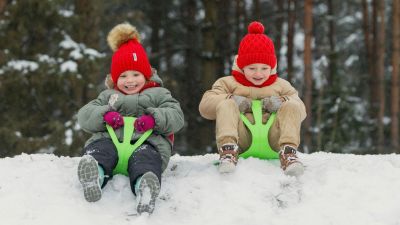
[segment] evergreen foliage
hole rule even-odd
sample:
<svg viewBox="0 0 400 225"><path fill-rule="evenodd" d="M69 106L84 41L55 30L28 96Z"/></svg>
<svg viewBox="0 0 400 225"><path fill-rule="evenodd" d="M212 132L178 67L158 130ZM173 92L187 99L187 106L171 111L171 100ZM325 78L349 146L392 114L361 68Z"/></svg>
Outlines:
<svg viewBox="0 0 400 225"><path fill-rule="evenodd" d="M6 1L4 9L0 9L0 97L0 157L11 156L18 154L43 152L74 156L79 155L83 145L89 135L82 131L76 121L75 115L79 108L95 97L104 87L104 79L109 70L111 52L106 43L106 36L110 29L118 23L127 21L136 26L141 34L152 64L158 71L166 86L180 102L185 114L186 126L176 137L175 149L178 153L188 155L215 152L214 123L199 117L198 106L202 94L218 77L229 75L232 61L242 35L246 33L246 25L253 20L259 20L266 25L266 33L276 41L280 41L278 69L281 77L287 78L287 36L288 29L287 0L283 4L284 10L278 8L276 1L235 1L235 5L227 1L217 1L217 7L211 7L214 2L205 0L125 1L54 0L23 0L19 1ZM369 114L369 74L362 25L361 2L335 1L333 15L329 15L326 1L314 2L313 95L313 145L311 151L320 151L358 153L376 153L372 134L376 131L376 122ZM303 58L304 44L303 13L300 9L296 14L294 41L295 46L293 84L302 95L304 86L304 71ZM394 50L386 43L385 83L390 87L390 57ZM334 50L330 47L329 24L330 20L335 23ZM391 43L391 19L387 19L387 43ZM390 18L392 12L390 1L386 1L386 11ZM384 136L389 136L390 126L386 123ZM390 98L390 91L387 87L386 98ZM300 0L298 9L304 8ZM385 112L389 113L389 103ZM284 21L281 28L279 20Z"/></svg>

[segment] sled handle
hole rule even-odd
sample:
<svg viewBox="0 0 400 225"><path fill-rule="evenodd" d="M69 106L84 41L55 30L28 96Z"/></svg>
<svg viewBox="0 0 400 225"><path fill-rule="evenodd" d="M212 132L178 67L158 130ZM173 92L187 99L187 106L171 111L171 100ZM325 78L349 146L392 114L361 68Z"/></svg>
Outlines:
<svg viewBox="0 0 400 225"><path fill-rule="evenodd" d="M260 100L252 100L252 110L254 118L254 124L251 123L245 115L241 112L240 116L244 124L247 126L251 133L252 137L252 142L250 146L246 151L239 155L240 157L244 158L253 157L261 159L278 159L279 157L278 153L274 150L272 148L269 143L268 137L270 129L272 125L276 118L276 113L271 113L266 124L263 124L262 119L262 106Z"/></svg>
<svg viewBox="0 0 400 225"><path fill-rule="evenodd" d="M151 129L147 131L133 144L131 144L131 139L134 133L134 121L137 119L134 117L123 117L124 121L123 142L119 141L112 127L107 124L106 127L111 138L114 144L117 149L118 155L118 162L116 166L113 171L113 174L119 174L128 175L128 163L129 159L134 152L139 146L143 144L146 139L151 135L153 130Z"/></svg>

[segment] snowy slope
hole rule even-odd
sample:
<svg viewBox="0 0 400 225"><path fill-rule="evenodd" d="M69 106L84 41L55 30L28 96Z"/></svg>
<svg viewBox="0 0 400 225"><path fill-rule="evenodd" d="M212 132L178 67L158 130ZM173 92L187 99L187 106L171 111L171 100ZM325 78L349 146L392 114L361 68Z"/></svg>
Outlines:
<svg viewBox="0 0 400 225"><path fill-rule="evenodd" d="M300 156L307 167L305 173L299 180L283 175L276 161L263 161L256 159L241 160L235 173L221 176L211 162L217 158L216 154L191 157L173 156L169 166L163 176L162 190L153 215L135 216L135 198L131 193L127 178L119 175L114 177L104 190L102 199L95 203L87 203L84 199L76 174L76 169L79 158L59 157L52 155L20 155L13 158L0 158L0 225L38 225L79 224L107 225L144 224L175 225L179 224L202 225L242 225L246 224L291 225L296 224L313 225L400 225L400 155L362 156L321 153Z"/></svg>

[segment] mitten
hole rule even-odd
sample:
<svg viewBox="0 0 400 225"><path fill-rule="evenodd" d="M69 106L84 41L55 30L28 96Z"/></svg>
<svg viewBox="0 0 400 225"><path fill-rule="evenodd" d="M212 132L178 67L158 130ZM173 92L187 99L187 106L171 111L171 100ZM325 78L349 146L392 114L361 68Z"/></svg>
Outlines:
<svg viewBox="0 0 400 225"><path fill-rule="evenodd" d="M245 97L236 95L234 95L230 98L232 98L238 106L240 112L242 113L251 112L252 103L251 100Z"/></svg>
<svg viewBox="0 0 400 225"><path fill-rule="evenodd" d="M122 115L119 113L115 111L109 111L103 115L103 120L114 129L117 129L123 126L124 125L124 121Z"/></svg>
<svg viewBox="0 0 400 225"><path fill-rule="evenodd" d="M146 131L154 128L155 126L155 120L153 116L151 115L143 115L141 116L135 120L134 125L136 131L140 133L142 133L146 132Z"/></svg>
<svg viewBox="0 0 400 225"><path fill-rule="evenodd" d="M262 99L262 106L263 110L271 113L273 112L277 112L281 106L283 102L281 97L277 96L271 96Z"/></svg>

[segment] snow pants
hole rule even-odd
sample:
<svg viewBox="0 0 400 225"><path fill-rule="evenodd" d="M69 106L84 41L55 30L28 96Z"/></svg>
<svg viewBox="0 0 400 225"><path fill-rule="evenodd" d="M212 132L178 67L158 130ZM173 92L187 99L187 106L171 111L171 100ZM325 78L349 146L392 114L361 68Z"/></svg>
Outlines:
<svg viewBox="0 0 400 225"><path fill-rule="evenodd" d="M219 148L222 144L229 143L238 143L239 146L242 152L248 149L251 144L252 139L251 134L243 122L240 117L240 113L236 104L232 99L227 99L218 104L216 112L216 133L217 147ZM300 143L300 132L301 124L304 119L302 116L300 105L290 101L286 101L282 105L280 109L278 110L276 118L269 131L269 135L268 139L270 145L274 150L278 151L282 145L289 144L297 147ZM246 113L246 116L252 124L254 122L253 113ZM263 113L263 123L265 123L269 117L270 113Z"/></svg>
<svg viewBox="0 0 400 225"><path fill-rule="evenodd" d="M128 171L131 188L132 191L135 195L135 184L137 179L145 173L150 171L154 173L158 178L161 185L162 161L161 156L154 146L146 142L145 142L137 148L133 153L129 159L128 164ZM94 157L100 166L104 169L105 177L102 187L104 187L108 181L112 178L113 174L113 170L116 166L118 162L118 153L116 148L111 139L104 138L95 141L84 148L84 154L90 155Z"/></svg>

